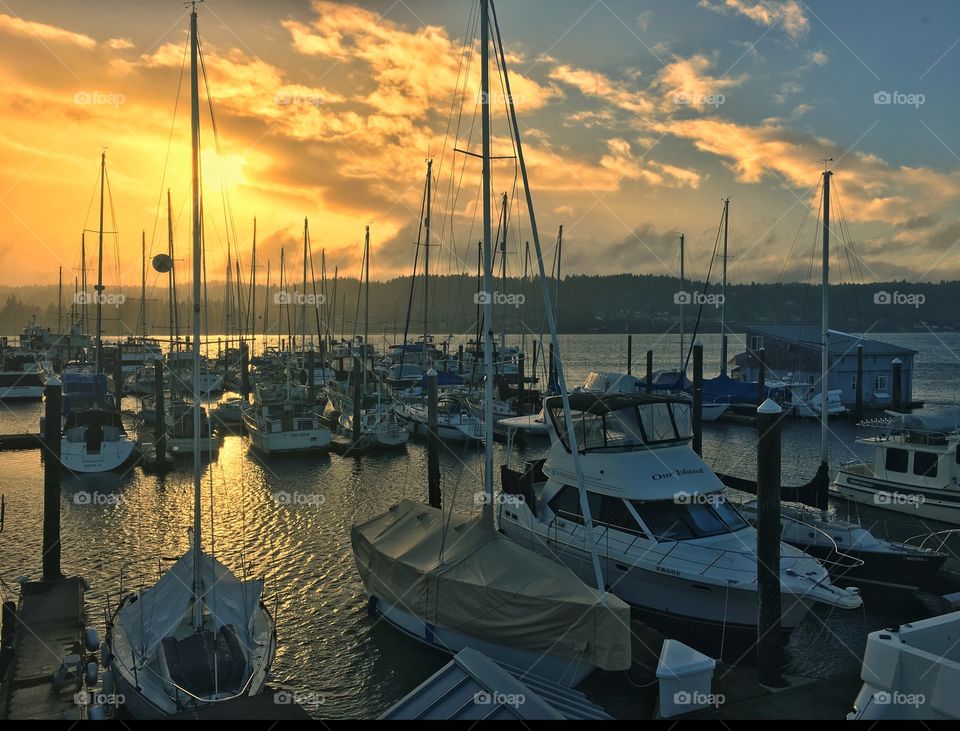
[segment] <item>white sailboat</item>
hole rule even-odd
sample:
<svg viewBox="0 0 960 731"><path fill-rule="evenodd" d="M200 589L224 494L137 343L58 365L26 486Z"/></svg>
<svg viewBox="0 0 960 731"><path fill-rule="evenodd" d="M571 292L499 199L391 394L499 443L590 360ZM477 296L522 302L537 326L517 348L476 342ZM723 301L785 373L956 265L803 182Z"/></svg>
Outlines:
<svg viewBox="0 0 960 731"><path fill-rule="evenodd" d="M190 549L154 584L126 594L121 582L121 601L108 623L106 637L107 655L118 693L124 698L125 709L138 719L162 717L262 692L277 647L274 619L262 601L263 583L262 579L242 580L201 547L201 449L195 444L193 468L194 505ZM201 247L199 156L198 36L196 7L194 3L190 20L193 178L193 412L195 441L201 432L200 351Z"/></svg>
<svg viewBox="0 0 960 731"><path fill-rule="evenodd" d="M493 420L485 421L484 507L480 518L450 516L441 509L405 500L373 519L353 527L351 537L354 554L372 612L402 632L430 646L453 654L469 646L498 661L556 682L574 685L596 667L614 671L630 667L629 609L619 599L587 587L562 565L533 553L494 530L493 511ZM487 285L491 285L490 136L489 94L482 93L483 145L484 270ZM489 90L490 0L480 0L480 12L482 92ZM493 331L485 338L486 406L489 415L493 398ZM488 328L493 321L490 301L485 305Z"/></svg>

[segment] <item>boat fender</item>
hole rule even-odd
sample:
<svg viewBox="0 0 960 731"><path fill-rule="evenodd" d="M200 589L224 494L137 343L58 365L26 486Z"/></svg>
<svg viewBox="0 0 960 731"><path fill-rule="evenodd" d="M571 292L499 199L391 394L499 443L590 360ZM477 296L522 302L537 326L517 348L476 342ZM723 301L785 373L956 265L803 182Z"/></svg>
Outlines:
<svg viewBox="0 0 960 731"><path fill-rule="evenodd" d="M95 628L89 627L85 629L85 646L88 652L96 652L100 647L100 643L97 631Z"/></svg>
<svg viewBox="0 0 960 731"><path fill-rule="evenodd" d="M106 642L101 645L101 664L105 667L109 667L111 663L112 658L110 648Z"/></svg>
<svg viewBox="0 0 960 731"><path fill-rule="evenodd" d="M97 704L89 707L88 714L88 720L95 720L99 721L107 719L107 714L104 706Z"/></svg>
<svg viewBox="0 0 960 731"><path fill-rule="evenodd" d="M113 694L114 688L114 672L108 669L103 672L102 681L102 692L108 695Z"/></svg>
<svg viewBox="0 0 960 731"><path fill-rule="evenodd" d="M376 616L377 612L377 607L378 601L376 596L371 595L368 600L367 607L368 613L372 616Z"/></svg>
<svg viewBox="0 0 960 731"><path fill-rule="evenodd" d="M85 678L87 687L91 688L96 685L99 678L99 665L95 662L92 661L87 664Z"/></svg>

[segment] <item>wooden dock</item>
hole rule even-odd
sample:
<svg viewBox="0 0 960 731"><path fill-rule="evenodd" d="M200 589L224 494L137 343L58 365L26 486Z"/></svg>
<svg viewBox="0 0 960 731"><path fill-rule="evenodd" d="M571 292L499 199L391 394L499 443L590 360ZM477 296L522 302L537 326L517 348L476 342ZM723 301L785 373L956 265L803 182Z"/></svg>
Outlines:
<svg viewBox="0 0 960 731"><path fill-rule="evenodd" d="M67 578L62 580L30 582L22 585L13 644L13 658L5 677L0 680L0 718L21 720L60 719L80 720L82 707L74 698L79 689L79 679L69 680L61 689L55 689L52 681L54 673L61 665L65 656L73 654L83 655L84 613L84 598L85 584L81 578Z"/></svg>
<svg viewBox="0 0 960 731"><path fill-rule="evenodd" d="M23 433L21 434L12 434L0 435L0 451L25 450L39 449L42 445L42 436L38 433Z"/></svg>

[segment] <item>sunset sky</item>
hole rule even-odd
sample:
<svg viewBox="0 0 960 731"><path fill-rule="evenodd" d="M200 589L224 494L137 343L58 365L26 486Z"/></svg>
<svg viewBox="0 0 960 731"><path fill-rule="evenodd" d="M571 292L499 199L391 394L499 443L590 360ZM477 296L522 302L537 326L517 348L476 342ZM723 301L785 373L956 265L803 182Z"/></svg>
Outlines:
<svg viewBox="0 0 960 731"><path fill-rule="evenodd" d="M550 257L558 226L565 224L564 265L566 273L675 273L678 232L687 233L690 273L705 276L724 198L732 198L730 277L735 281L806 279L815 235L810 219L795 246L804 216L816 221L821 158L833 158L834 179L864 279L960 279L960 93L960 5L950 0L816 0L502 0L497 5L544 244ZM202 120L209 277L222 280L228 237L238 243L247 265L255 215L261 261L278 265L281 246L298 263L304 217L309 217L313 248L350 276L358 273L364 225L371 224L373 277L382 279L410 272L427 157L435 158L435 260L440 273L474 269L479 161L451 153L458 115L462 131L457 146L479 152L476 56L465 88L475 96L454 104L465 43L475 49L475 4L464 0L368 0L363 2L208 0L198 10L221 151L217 155L206 108ZM189 102L186 76L174 120L189 12L182 2L0 0L0 284L55 283L59 265L70 282L80 266L81 230L95 228L99 155L105 146L118 235L108 240L108 281L139 285L141 229L153 254L166 250L165 188L172 188L177 247L185 254L189 241ZM512 155L504 113L495 98L494 155ZM494 191L513 191L514 162L495 163ZM514 239L529 239L525 221L514 215ZM227 191L232 216L226 225L221 187ZM846 258L840 258L837 279L850 279ZM464 182L451 188L451 169Z"/></svg>

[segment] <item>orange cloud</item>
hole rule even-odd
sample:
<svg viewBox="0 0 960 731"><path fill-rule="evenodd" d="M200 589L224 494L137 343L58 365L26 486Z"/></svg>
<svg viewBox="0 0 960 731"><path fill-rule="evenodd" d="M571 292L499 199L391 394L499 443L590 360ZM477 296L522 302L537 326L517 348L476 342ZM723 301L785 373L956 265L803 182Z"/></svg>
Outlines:
<svg viewBox="0 0 960 731"><path fill-rule="evenodd" d="M96 46L96 41L92 38L83 34L76 33L54 26L33 21L28 21L15 16L0 14L0 32L57 43L69 44L85 48L92 48Z"/></svg>

